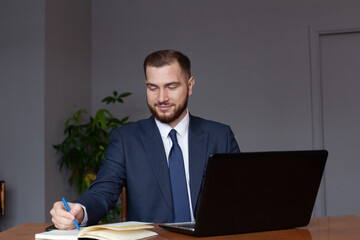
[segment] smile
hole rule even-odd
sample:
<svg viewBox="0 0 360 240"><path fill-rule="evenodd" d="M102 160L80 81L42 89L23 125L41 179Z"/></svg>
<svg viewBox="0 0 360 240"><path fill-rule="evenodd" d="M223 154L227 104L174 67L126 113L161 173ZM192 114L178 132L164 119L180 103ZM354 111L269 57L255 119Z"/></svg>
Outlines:
<svg viewBox="0 0 360 240"><path fill-rule="evenodd" d="M168 111L171 107L172 109L172 105L156 105L157 108L161 111Z"/></svg>

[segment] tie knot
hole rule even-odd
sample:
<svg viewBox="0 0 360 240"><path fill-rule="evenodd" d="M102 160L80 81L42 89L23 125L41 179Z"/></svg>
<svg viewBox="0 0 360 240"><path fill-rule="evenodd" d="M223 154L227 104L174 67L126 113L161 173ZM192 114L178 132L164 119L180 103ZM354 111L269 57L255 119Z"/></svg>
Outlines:
<svg viewBox="0 0 360 240"><path fill-rule="evenodd" d="M176 134L177 133L175 129L172 129L169 133L169 135L173 143L177 143L177 139Z"/></svg>

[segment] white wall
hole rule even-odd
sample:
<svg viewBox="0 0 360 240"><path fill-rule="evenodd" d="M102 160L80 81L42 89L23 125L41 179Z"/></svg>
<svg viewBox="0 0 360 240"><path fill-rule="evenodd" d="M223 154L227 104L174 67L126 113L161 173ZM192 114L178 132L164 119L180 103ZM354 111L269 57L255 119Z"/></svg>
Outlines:
<svg viewBox="0 0 360 240"><path fill-rule="evenodd" d="M0 121L0 150L2 154L0 162L0 179L6 181L5 204L5 215L0 217L0 231L4 230L24 222L50 222L49 210L51 209L53 202L65 196L70 200L77 197L74 188L70 188L67 179L70 173L65 170L59 173L58 157L51 145L60 143L63 138L64 122L76 111L81 108L91 109L91 80L90 21L91 5L89 0L75 1L68 0L54 1L30 1L24 0L20 1L6 0L0 2L0 107L1 114Z"/></svg>
<svg viewBox="0 0 360 240"><path fill-rule="evenodd" d="M168 1L164 0L136 1L93 1L92 20L92 62L93 110L101 108L100 100L115 89L134 92L120 109L120 116L129 113L133 121L150 115L145 102L145 90L142 63L147 54L156 50L170 48L181 50L192 59L192 72L196 80L194 92L190 99L189 107L192 114L230 124L243 151L265 150L312 149L310 66L308 26L314 25L360 21L359 13L360 1L339 0L331 1L326 0L288 1L281 0L261 1L245 0L241 1L229 0Z"/></svg>
<svg viewBox="0 0 360 240"><path fill-rule="evenodd" d="M6 192L5 205L5 216L0 216L0 229L2 230L21 222L40 222L44 220L45 211L43 207L45 203L44 184L45 186L44 162L44 74L44 1L0 1L0 8L0 110L1 114L0 121L0 150L1 154L0 165L0 178L5 181Z"/></svg>

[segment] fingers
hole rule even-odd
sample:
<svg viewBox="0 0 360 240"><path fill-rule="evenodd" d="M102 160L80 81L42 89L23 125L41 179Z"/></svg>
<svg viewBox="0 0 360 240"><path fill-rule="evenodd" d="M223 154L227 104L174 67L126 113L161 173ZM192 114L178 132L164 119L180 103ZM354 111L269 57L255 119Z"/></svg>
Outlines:
<svg viewBox="0 0 360 240"><path fill-rule="evenodd" d="M68 204L70 208L70 213L74 216L76 216L82 209L82 208L79 204L75 204L70 202Z"/></svg>
<svg viewBox="0 0 360 240"><path fill-rule="evenodd" d="M80 204L68 203L71 210L70 213L74 216L78 223L81 223L84 217L84 211Z"/></svg>
<svg viewBox="0 0 360 240"><path fill-rule="evenodd" d="M59 202L54 203L53 209L50 212L52 216L66 218L72 221L74 219L74 215L67 211L63 203L59 201Z"/></svg>
<svg viewBox="0 0 360 240"><path fill-rule="evenodd" d="M66 230L72 229L75 227L72 221L74 218L74 216L68 212L67 211L65 208L65 207L62 202L56 202L50 212L50 213L52 217L52 222L54 223L55 227L59 229Z"/></svg>
<svg viewBox="0 0 360 240"><path fill-rule="evenodd" d="M82 222L83 216L83 211L81 205L77 204L69 203L69 206L72 211L73 212L68 212L65 207L63 203L61 201L54 203L54 205L50 212L50 213L52 217L52 221L57 229L67 230L75 228L75 226L73 222L74 219L81 220Z"/></svg>

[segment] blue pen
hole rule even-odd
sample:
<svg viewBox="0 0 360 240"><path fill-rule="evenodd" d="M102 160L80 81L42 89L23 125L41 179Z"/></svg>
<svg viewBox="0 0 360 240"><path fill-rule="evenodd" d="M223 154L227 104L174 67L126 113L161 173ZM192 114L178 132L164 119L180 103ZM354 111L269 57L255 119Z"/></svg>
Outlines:
<svg viewBox="0 0 360 240"><path fill-rule="evenodd" d="M68 212L70 212L70 209L68 204L65 198L63 196L62 200ZM73 219L74 224L79 231L80 231L79 225L78 224L75 218L74 221Z"/></svg>

